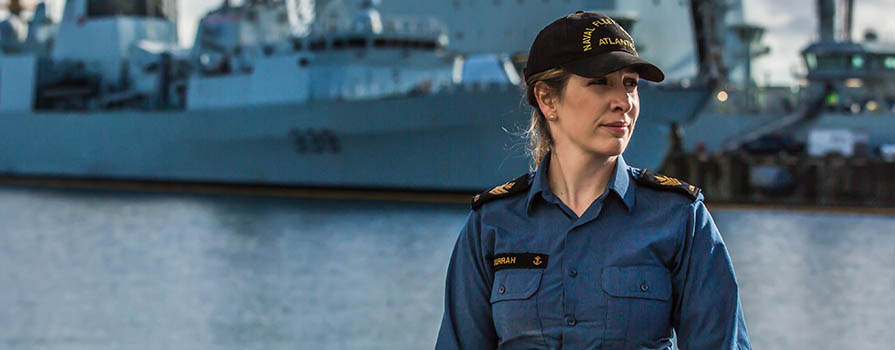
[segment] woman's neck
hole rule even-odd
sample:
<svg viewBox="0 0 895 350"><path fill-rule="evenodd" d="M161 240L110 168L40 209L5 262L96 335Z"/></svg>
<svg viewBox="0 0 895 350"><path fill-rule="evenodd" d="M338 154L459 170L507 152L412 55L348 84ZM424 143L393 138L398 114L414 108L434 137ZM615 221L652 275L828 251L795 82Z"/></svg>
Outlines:
<svg viewBox="0 0 895 350"><path fill-rule="evenodd" d="M548 169L548 178L550 188L556 196L580 217L597 198L604 193L617 161L618 156L604 157L596 156L591 153L583 152L579 150L558 152L554 151L550 155L550 161Z"/></svg>

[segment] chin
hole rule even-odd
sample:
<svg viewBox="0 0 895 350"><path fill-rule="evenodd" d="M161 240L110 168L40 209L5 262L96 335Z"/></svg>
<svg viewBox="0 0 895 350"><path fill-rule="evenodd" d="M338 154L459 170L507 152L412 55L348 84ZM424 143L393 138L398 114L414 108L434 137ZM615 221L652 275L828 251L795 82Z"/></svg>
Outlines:
<svg viewBox="0 0 895 350"><path fill-rule="evenodd" d="M594 153L599 154L603 156L610 157L617 156L622 154L626 148L627 144L627 140L616 139L612 141L606 142L601 142L600 144L592 145L591 150Z"/></svg>

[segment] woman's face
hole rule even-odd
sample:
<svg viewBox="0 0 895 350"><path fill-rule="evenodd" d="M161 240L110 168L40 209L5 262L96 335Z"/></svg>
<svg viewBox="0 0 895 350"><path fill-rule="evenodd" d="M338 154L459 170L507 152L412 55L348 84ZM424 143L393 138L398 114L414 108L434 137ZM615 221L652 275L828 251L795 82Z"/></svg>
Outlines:
<svg viewBox="0 0 895 350"><path fill-rule="evenodd" d="M558 148L574 147L586 152L605 157L617 156L624 151L632 135L639 112L639 98L637 87L639 75L630 68L626 68L599 78L587 78L572 74L561 97L555 101L553 113L557 118L552 120L548 118L554 142Z"/></svg>

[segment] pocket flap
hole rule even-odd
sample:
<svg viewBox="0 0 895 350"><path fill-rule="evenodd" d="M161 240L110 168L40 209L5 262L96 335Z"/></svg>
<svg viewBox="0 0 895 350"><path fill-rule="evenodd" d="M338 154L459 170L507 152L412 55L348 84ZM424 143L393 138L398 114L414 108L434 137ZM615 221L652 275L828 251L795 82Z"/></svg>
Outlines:
<svg viewBox="0 0 895 350"><path fill-rule="evenodd" d="M539 287L543 270L539 269L508 269L495 272L495 276L490 301L491 303L506 300L528 299L536 292Z"/></svg>
<svg viewBox="0 0 895 350"><path fill-rule="evenodd" d="M623 267L608 267L603 270L602 277L602 288L609 294L616 297L622 297L643 298L661 300L669 300L671 293L671 283L669 274L665 268L660 266L627 266Z"/></svg>

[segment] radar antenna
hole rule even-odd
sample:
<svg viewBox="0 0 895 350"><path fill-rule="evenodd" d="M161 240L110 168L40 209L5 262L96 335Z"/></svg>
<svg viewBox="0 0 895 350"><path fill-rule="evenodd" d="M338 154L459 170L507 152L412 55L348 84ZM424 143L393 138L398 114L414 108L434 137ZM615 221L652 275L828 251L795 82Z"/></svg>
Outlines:
<svg viewBox="0 0 895 350"><path fill-rule="evenodd" d="M22 0L8 0L4 4L0 3L0 8L5 8L11 14L20 17L21 13L26 10L30 11L34 11L39 1L31 1L23 4Z"/></svg>

